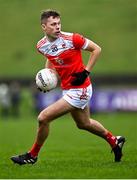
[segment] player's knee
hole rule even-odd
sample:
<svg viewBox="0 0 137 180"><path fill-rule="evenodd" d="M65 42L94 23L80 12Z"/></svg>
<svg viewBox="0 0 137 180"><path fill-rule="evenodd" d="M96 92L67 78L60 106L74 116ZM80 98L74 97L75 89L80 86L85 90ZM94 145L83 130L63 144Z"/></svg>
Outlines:
<svg viewBox="0 0 137 180"><path fill-rule="evenodd" d="M48 119L47 118L45 113L41 112L38 116L38 122L41 124L46 124Z"/></svg>

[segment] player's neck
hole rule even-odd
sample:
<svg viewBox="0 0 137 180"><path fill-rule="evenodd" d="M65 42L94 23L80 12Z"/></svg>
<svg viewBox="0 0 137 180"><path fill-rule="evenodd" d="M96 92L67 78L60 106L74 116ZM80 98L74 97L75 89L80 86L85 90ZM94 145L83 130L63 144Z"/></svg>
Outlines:
<svg viewBox="0 0 137 180"><path fill-rule="evenodd" d="M57 39L59 38L55 37L54 37L46 34L47 39L49 42L53 42Z"/></svg>

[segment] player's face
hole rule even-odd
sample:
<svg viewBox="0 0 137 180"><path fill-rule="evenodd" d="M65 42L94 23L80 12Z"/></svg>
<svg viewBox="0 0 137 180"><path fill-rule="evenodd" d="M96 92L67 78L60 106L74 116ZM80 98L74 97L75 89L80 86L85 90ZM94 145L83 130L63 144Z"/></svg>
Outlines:
<svg viewBox="0 0 137 180"><path fill-rule="evenodd" d="M58 38L60 34L61 28L61 22L59 17L57 17L53 18L52 16L48 18L45 24L42 24L42 28L48 37L50 41L51 40L52 41Z"/></svg>

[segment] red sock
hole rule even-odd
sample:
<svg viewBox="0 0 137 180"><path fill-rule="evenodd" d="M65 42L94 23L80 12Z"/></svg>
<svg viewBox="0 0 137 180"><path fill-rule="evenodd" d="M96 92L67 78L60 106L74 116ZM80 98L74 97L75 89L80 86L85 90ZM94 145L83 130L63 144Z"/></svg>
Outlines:
<svg viewBox="0 0 137 180"><path fill-rule="evenodd" d="M39 145L36 143L34 143L30 151L29 152L33 157L37 157L40 150L42 146L43 145Z"/></svg>
<svg viewBox="0 0 137 180"><path fill-rule="evenodd" d="M113 149L116 145L117 141L117 140L116 136L112 135L111 131L110 133L109 131L106 135L106 140L110 145Z"/></svg>

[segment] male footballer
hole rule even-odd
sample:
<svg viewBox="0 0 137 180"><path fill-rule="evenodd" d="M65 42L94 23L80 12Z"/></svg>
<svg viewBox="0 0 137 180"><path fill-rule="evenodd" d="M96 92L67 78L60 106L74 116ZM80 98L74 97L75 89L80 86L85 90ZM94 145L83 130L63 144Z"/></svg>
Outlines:
<svg viewBox="0 0 137 180"><path fill-rule="evenodd" d="M78 128L84 130L85 130L102 138L110 145L114 154L114 162L120 162L122 155L122 150L125 140L124 136L115 136L108 130L99 122L91 118L88 105L90 99L92 95L92 83L90 80L89 76L101 52L101 48L95 43L92 40L88 39L77 33L73 33L65 32L61 31L61 18L59 12L52 10L44 10L41 15L41 26L44 33L44 37L37 43L37 50L47 59L45 67L55 69L59 76L61 81L62 96L59 100L42 110L38 116L38 124L39 124L36 138L34 143L30 149L26 153L19 155L11 157L12 161L20 165L28 164L32 164L36 163L41 148L48 137L50 127L50 123L57 118L67 113L70 113ZM88 62L85 66L82 58L81 51L89 51L90 55Z"/></svg>

